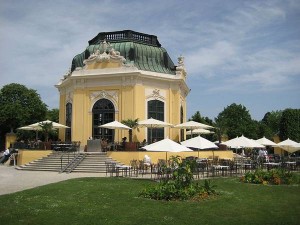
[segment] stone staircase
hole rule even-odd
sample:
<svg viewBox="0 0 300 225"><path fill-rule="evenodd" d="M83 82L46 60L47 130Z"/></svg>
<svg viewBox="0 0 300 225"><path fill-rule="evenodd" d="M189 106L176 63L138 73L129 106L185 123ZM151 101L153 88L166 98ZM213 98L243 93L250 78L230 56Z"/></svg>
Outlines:
<svg viewBox="0 0 300 225"><path fill-rule="evenodd" d="M122 165L106 155L106 153L102 152L91 152L71 153L67 153L55 152L47 156L24 165L18 167L16 168L20 170L43 171L65 172L68 173L74 172L89 173L106 173L106 163L107 161L116 163Z"/></svg>

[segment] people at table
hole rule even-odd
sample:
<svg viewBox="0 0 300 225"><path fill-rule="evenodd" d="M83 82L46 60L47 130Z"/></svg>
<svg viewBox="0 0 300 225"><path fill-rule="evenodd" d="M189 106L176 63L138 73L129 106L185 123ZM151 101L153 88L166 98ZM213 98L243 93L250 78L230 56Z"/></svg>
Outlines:
<svg viewBox="0 0 300 225"><path fill-rule="evenodd" d="M122 150L125 150L125 148L127 137L123 137L122 140Z"/></svg>

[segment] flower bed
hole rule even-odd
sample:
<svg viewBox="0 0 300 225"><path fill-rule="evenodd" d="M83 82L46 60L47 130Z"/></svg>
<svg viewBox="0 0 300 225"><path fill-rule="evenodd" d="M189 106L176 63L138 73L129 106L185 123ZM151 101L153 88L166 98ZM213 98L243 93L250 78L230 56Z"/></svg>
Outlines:
<svg viewBox="0 0 300 225"><path fill-rule="evenodd" d="M274 185L287 184L295 184L295 183L299 184L299 176L296 174L286 170L282 169L274 169L266 171L267 170L258 169L253 172L249 172L245 173L245 175L240 178L241 182L259 184L270 184Z"/></svg>

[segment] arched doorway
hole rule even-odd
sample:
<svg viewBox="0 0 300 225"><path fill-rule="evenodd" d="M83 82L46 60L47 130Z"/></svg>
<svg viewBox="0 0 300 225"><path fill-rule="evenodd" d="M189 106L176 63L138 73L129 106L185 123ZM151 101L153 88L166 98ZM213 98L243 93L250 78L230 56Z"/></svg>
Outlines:
<svg viewBox="0 0 300 225"><path fill-rule="evenodd" d="M99 99L94 105L92 110L93 118L93 131L92 133L93 139L100 139L104 138L109 140L109 142L113 141L114 139L114 130L111 129L99 128L99 126L110 122L114 121L115 117L115 109L113 104L110 100L106 99Z"/></svg>

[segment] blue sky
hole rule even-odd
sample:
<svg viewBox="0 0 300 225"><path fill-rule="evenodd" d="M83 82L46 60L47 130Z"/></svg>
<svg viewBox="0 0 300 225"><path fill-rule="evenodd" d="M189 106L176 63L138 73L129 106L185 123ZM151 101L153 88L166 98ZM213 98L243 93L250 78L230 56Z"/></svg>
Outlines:
<svg viewBox="0 0 300 225"><path fill-rule="evenodd" d="M214 119L224 108L233 103L242 104L248 109L253 119L261 120L266 112L291 108L300 108L300 0L271 1L263 0L254 1L230 0L199 0L195 1L189 0L181 1L177 0L129 1L118 0L114 1L69 0L59 1L32 1L0 0L0 67L1 71L0 80L0 89L4 85L11 83L19 83L36 90L40 94L43 101L51 108L58 108L59 94L54 86L70 67L72 59L75 55L82 52L88 46L88 41L101 32L105 32L130 29L139 32L155 35L176 64L178 55L184 55L188 75L187 83L191 90L187 100L188 106L188 119L198 110L204 116Z"/></svg>

